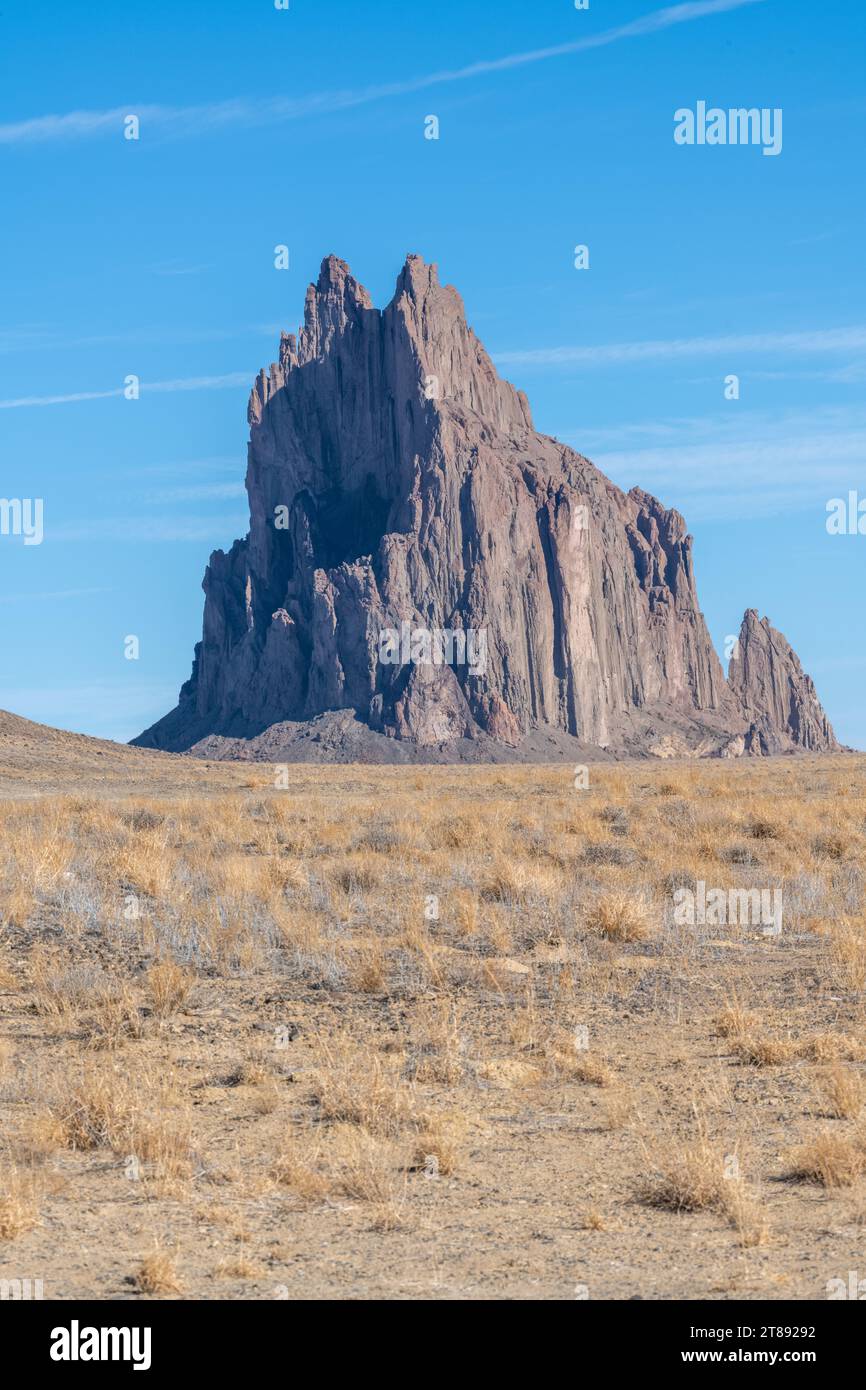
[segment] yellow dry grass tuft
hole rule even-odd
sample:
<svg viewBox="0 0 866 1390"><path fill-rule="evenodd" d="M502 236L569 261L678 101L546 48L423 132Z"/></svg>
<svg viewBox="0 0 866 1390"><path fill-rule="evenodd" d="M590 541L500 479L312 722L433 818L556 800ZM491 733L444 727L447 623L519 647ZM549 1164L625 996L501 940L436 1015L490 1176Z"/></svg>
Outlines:
<svg viewBox="0 0 866 1390"><path fill-rule="evenodd" d="M838 1061L818 1074L817 1080L820 1094L832 1117L843 1119L855 1119L861 1114L866 1096L866 1089L862 1075L852 1068Z"/></svg>
<svg viewBox="0 0 866 1390"><path fill-rule="evenodd" d="M807 1143L799 1147L793 1155L789 1176L817 1183L827 1188L851 1187L860 1179L866 1170L866 1147L861 1136L853 1141L831 1130L824 1130Z"/></svg>
<svg viewBox="0 0 866 1390"><path fill-rule="evenodd" d="M609 940L620 942L633 942L646 940L651 934L651 916L647 903L640 893L621 891L600 896L587 912L586 923L588 930Z"/></svg>
<svg viewBox="0 0 866 1390"><path fill-rule="evenodd" d="M38 1224L39 1214L36 1188L33 1176L14 1166L0 1167L0 1240L11 1241L34 1228Z"/></svg>
<svg viewBox="0 0 866 1390"><path fill-rule="evenodd" d="M151 967L146 976L146 983L154 1014L160 1019L164 1019L180 1011L186 1000L192 985L192 979L188 973L174 961L166 960L158 963Z"/></svg>
<svg viewBox="0 0 866 1390"><path fill-rule="evenodd" d="M334 1124L354 1125L367 1131L370 1135L391 1136L399 1134L412 1119L413 1085L403 1080L399 1060L382 1058L348 1042L322 1042L319 1047L319 1064L311 1083L311 1092L321 1120Z"/></svg>
<svg viewBox="0 0 866 1390"><path fill-rule="evenodd" d="M146 1295L161 1296L182 1293L182 1286L176 1268L174 1257L166 1250L157 1247L143 1258L135 1276L135 1282L140 1292Z"/></svg>

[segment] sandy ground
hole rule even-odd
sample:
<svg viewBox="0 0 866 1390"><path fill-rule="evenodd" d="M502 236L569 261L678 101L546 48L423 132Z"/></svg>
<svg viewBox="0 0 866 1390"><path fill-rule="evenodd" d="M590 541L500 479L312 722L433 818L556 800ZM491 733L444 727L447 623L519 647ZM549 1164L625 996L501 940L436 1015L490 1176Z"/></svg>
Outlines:
<svg viewBox="0 0 866 1390"><path fill-rule="evenodd" d="M343 1299L827 1299L829 1281L866 1269L862 1091L866 1047L860 955L866 759L855 757L724 766L635 764L601 771L586 794L571 788L568 768L410 770L298 768L282 802L262 769L204 764L30 732L7 725L0 738L4 867L0 971L0 1279L43 1279L46 1298ZM230 967L170 940L187 982L176 1006L158 1009L153 967L166 959L159 894L179 893L189 861L226 861L229 851L291 867L268 907L281 927L277 945ZM723 882L782 883L788 904L782 934L729 925L684 933L671 924L671 869ZM140 930L119 931L111 875L128 891L123 861L164 815L174 876L147 892ZM248 802L276 797L279 834L225 830L215 847L195 839L201 805ZM56 882L34 877L29 905L13 895L26 866L19 846L63 823L75 843ZM70 1136L67 1099L101 1078L115 1090L116 1122L89 1146ZM592 928L597 895L626 891L647 904L647 931L633 940ZM135 839L104 848L130 804L151 809ZM434 835L450 817L470 819L482 835L444 849ZM442 895L442 914L420 942L413 903L432 890ZM527 865L527 883L490 889L490 858ZM828 1179L804 1173L801 1151L830 1136ZM111 1035L107 997L122 984L133 1011ZM448 893L476 896L470 928L460 928ZM68 892L91 872L95 889L86 913ZM692 1162L696 1170L671 1207L664 1193ZM631 850L608 863L587 851L601 844ZM293 936L314 912L318 946ZM752 1020L719 1026L733 999ZM206 911L187 885L180 914ZM248 812L257 827L276 824L257 802ZM361 852L367 872L338 887ZM149 1285L141 1272L149 1260L164 1272ZM774 834L755 831L755 817L770 817ZM751 825L752 863L738 851ZM385 825L403 840L375 839Z"/></svg>

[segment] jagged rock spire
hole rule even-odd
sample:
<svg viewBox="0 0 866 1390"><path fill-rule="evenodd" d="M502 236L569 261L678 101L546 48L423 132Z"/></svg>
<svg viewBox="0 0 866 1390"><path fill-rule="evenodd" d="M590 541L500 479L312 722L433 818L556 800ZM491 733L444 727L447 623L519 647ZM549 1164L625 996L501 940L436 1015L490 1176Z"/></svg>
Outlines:
<svg viewBox="0 0 866 1390"><path fill-rule="evenodd" d="M755 609L748 609L744 615L738 640L729 664L728 683L750 727L746 739L746 752L773 753L798 749L813 752L838 750L839 746L829 721L820 703L812 678L803 672L799 659L784 636L772 627L765 616L762 620Z"/></svg>

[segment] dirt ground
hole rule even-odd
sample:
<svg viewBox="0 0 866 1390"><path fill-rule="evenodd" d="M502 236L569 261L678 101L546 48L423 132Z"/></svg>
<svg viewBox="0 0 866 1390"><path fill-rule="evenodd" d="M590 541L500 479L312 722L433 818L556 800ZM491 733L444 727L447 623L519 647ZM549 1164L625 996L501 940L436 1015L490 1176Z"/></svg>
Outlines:
<svg viewBox="0 0 866 1390"><path fill-rule="evenodd" d="M573 766L444 768L292 767L276 787L273 767L200 763L79 740L6 721L0 746L0 1280L42 1280L46 1299L828 1299L835 1279L866 1278L866 1086L864 877L866 760L861 756L726 763L605 764L576 779ZM682 922L676 894L701 882L717 888L779 891L781 931L764 921Z"/></svg>

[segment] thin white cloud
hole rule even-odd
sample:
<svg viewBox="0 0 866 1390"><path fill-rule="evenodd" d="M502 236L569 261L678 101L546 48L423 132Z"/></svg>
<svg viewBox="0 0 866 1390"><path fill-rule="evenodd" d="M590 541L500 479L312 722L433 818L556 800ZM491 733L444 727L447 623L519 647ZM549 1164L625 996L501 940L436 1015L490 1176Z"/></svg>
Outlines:
<svg viewBox="0 0 866 1390"><path fill-rule="evenodd" d="M240 386L250 387L257 373L246 371L213 376L205 376L190 378L183 378L160 382L141 381L141 392L168 392L191 391Z"/></svg>
<svg viewBox="0 0 866 1390"><path fill-rule="evenodd" d="M491 354L498 365L540 366L549 367L576 365L587 366L751 353L819 353L857 351L866 347L866 326L855 325L850 327L799 332L772 332L629 342L591 346L574 346L507 351Z"/></svg>
<svg viewBox="0 0 866 1390"><path fill-rule="evenodd" d="M0 401L0 409L26 408L56 405L116 397L123 394L123 387L100 392L80 392L61 395L37 397L33 396L17 398Z"/></svg>
<svg viewBox="0 0 866 1390"><path fill-rule="evenodd" d="M61 601L110 592L110 589L103 587L92 587L40 593L28 593L6 594L0 595L0 604L6 604L31 601L48 602Z"/></svg>
<svg viewBox="0 0 866 1390"><path fill-rule="evenodd" d="M727 488L745 485L756 490L762 487L799 482L807 487L824 488L828 482L848 480L853 487L866 453L866 429L828 436L818 433L792 436L782 428L774 438L736 443L724 440L692 446L652 448L599 454L597 462L606 473L619 476L628 470L636 477L688 484L690 492L717 492L720 486Z"/></svg>
<svg viewBox="0 0 866 1390"><path fill-rule="evenodd" d="M273 98L260 102L234 100L194 106L138 105L134 103L108 110L83 110L43 116L0 125L0 144L32 143L85 138L122 129L124 118L134 113L139 119L143 130L148 126L176 135L195 135L232 127L252 127L341 111L394 96L411 94L435 86L462 81L599 48L627 39L659 32L682 23L735 10L764 0L692 0L649 13L634 21L571 42L478 62L456 69L446 69L412 79L353 90L323 92L295 99Z"/></svg>
<svg viewBox="0 0 866 1390"><path fill-rule="evenodd" d="M62 523L53 526L45 538L46 542L117 541L126 545L137 542L206 542L218 545L229 543L238 535L245 534L249 528L249 516L237 513L215 516L142 517L133 514Z"/></svg>
<svg viewBox="0 0 866 1390"><path fill-rule="evenodd" d="M168 393L214 389L243 386L250 387L256 375L256 371L246 371L213 376L205 376L175 379L158 382L140 381L140 391L142 395L153 393ZM38 397L32 396L0 401L0 409L39 407L118 397L124 395L124 386L112 390L97 392L82 392L63 395Z"/></svg>
<svg viewBox="0 0 866 1390"><path fill-rule="evenodd" d="M139 478L145 475L160 475L167 474L174 476L181 474L231 470L236 476L238 468L238 454L221 456L212 456L207 458L176 460L146 464L123 470L123 475ZM112 469L111 477L118 477L118 469Z"/></svg>
<svg viewBox="0 0 866 1390"><path fill-rule="evenodd" d="M741 411L732 403L730 415L626 425L618 430L584 430L560 437L589 454L598 467L626 490L636 484L680 510L689 522L709 520L743 520L751 517L812 512L818 529L824 529L826 501L859 486L866 449L866 409L831 407L808 412L794 411L782 414Z"/></svg>
<svg viewBox="0 0 866 1390"><path fill-rule="evenodd" d="M281 331L279 325L251 324L234 326L230 328L209 328L199 329L174 325L134 329L119 332L75 336L59 325L25 325L0 329L0 353L18 353L29 350L43 351L62 340L67 349L123 345L138 347L150 345L213 343L239 339L243 336L256 337L273 337Z"/></svg>
<svg viewBox="0 0 866 1390"><path fill-rule="evenodd" d="M246 489L243 481L216 482L173 487L152 492L144 499L148 502L163 503L181 501L232 499L245 495ZM242 466L236 461L236 466L238 469Z"/></svg>
<svg viewBox="0 0 866 1390"><path fill-rule="evenodd" d="M797 368L776 370L749 368L743 379L747 382L758 381L804 381L847 385L858 384L866 379L866 361L861 360L839 367L816 369ZM690 385L705 385L718 382L718 376L704 376L686 379Z"/></svg>
<svg viewBox="0 0 866 1390"><path fill-rule="evenodd" d="M644 451L662 441L665 447L658 452L663 455L670 446L708 444L718 447L777 439L780 431L795 437L818 434L827 437L866 430L866 407L836 405L784 411L749 409L733 402L714 414L631 421L604 427L582 426L560 430L557 437L580 451L588 452L594 458L605 450L618 452L638 445Z"/></svg>
<svg viewBox="0 0 866 1390"><path fill-rule="evenodd" d="M493 360L500 367L523 366L602 366L725 355L729 356L768 353L814 354L856 351L866 348L866 326L855 325L843 328L797 332L750 334L667 340L652 340L614 344L492 353ZM139 382L141 394L186 392L251 386L257 374L254 370L153 382L143 379ZM0 400L0 409L39 407L121 397L125 388L118 387L110 390L81 392L50 396L32 396ZM782 379L787 376L829 381L840 384L856 384L864 379L864 363L855 362L833 371L800 373L769 372L752 374Z"/></svg>

